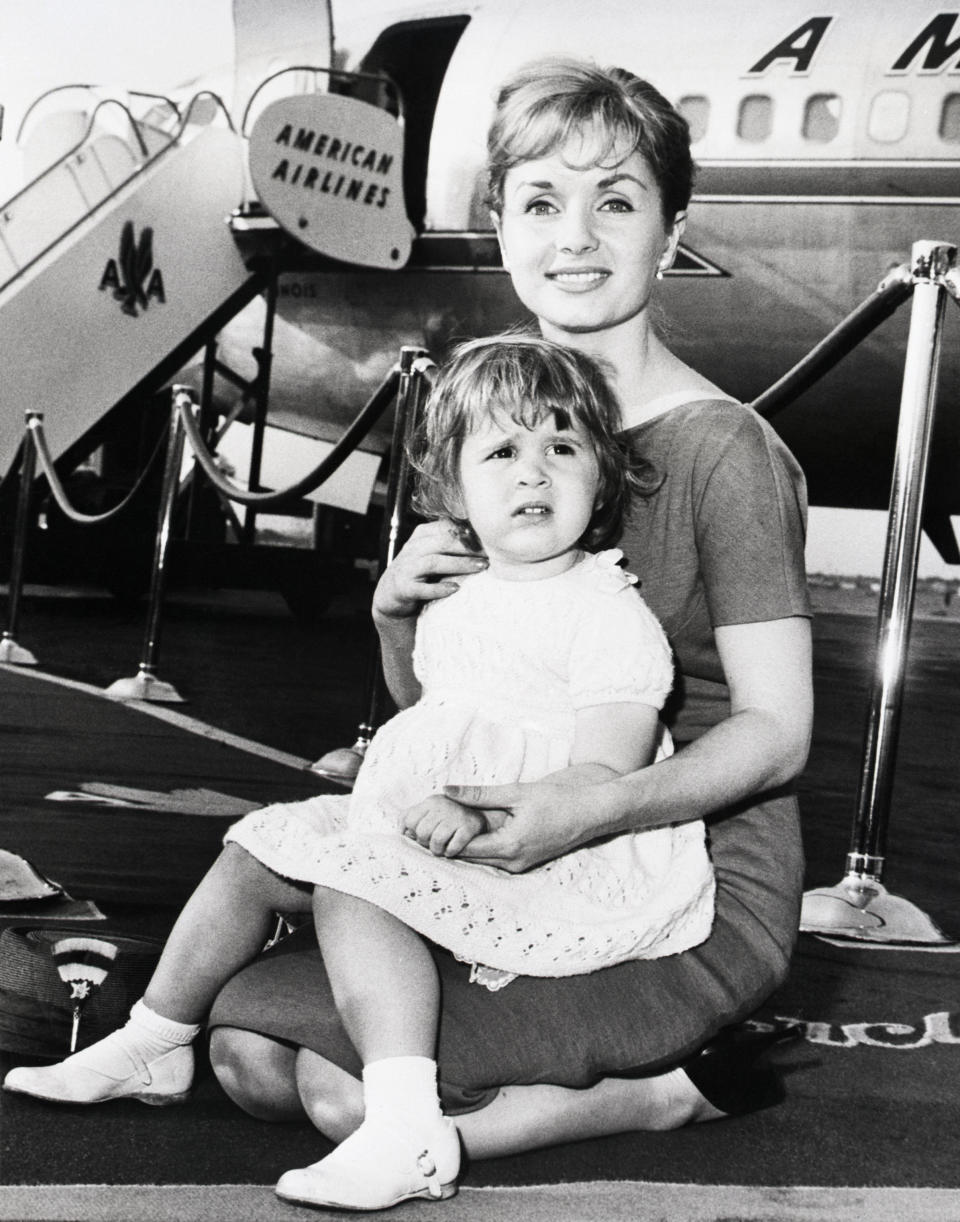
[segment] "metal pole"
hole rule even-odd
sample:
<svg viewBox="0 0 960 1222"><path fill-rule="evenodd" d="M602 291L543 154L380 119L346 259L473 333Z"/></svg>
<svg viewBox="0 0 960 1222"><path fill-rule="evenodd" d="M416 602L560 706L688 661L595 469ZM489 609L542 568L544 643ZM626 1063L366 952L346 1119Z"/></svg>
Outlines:
<svg viewBox="0 0 960 1222"><path fill-rule="evenodd" d="M43 420L42 414L28 410L26 414L26 425L24 437L9 584L8 625L0 640L0 662L15 665L37 665L37 659L30 651L20 646L15 639L19 621L20 604L24 577L24 568L29 520L29 508L36 463L36 451L30 419Z"/></svg>
<svg viewBox="0 0 960 1222"><path fill-rule="evenodd" d="M255 414L254 418L248 476L248 487L251 491L259 490L270 389L273 353L272 348L278 297L278 270L274 264L266 289L266 309L264 323L262 347L252 350L258 369L254 382ZM255 506L247 504L243 524L243 542L251 545L255 542L257 511Z"/></svg>
<svg viewBox="0 0 960 1222"><path fill-rule="evenodd" d="M425 349L405 345L401 350L399 365L400 376L397 394L384 518L381 534L378 572L382 573L393 560L399 549L409 480L408 442L415 425L423 379L422 363L427 356ZM357 738L352 747L334 749L311 766L312 771L345 785L352 785L374 733L383 720L387 696L380 663L379 641L376 632L372 630L367 663L365 716L357 728Z"/></svg>
<svg viewBox="0 0 960 1222"><path fill-rule="evenodd" d="M876 657L856 810L845 876L839 886L806 893L800 927L807 931L888 944L913 943L941 944L950 941L923 912L902 898L888 894L881 882L902 704L904 676L913 609L924 494L935 407L945 295L943 277L956 262L955 246L930 241L915 243L911 256L915 283L904 373L878 617Z"/></svg>
<svg viewBox="0 0 960 1222"><path fill-rule="evenodd" d="M159 653L163 596L165 591L169 545L174 505L178 488L183 455L184 433L180 413L180 405L184 398L192 404L189 391L181 386L173 386L167 451L155 542L153 567L149 596L148 617L141 660L136 677L116 681L106 689L108 694L117 698L176 703L184 701L173 686L158 679L155 672Z"/></svg>

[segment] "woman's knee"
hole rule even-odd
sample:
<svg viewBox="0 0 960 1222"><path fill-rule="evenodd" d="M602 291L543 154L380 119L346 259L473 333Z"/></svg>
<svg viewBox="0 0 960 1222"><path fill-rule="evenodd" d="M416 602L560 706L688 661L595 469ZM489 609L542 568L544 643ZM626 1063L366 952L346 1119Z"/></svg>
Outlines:
<svg viewBox="0 0 960 1222"><path fill-rule="evenodd" d="M212 1029L210 1040L210 1062L216 1077L229 1098L246 1112L258 1119L273 1121L287 1121L305 1118L298 1092L295 1071L297 1050L291 1046L250 1031L223 1026Z"/></svg>

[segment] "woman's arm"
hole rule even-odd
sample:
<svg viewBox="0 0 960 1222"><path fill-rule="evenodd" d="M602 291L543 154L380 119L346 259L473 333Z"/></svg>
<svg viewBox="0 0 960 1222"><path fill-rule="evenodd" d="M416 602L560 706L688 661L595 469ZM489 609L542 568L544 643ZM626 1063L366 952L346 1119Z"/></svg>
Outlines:
<svg viewBox="0 0 960 1222"><path fill-rule="evenodd" d="M655 754L659 733L658 711L651 706L632 702L593 706L577 711L571 765L548 776L545 781L566 787L591 786L616 778L648 764ZM464 850L476 837L500 826L506 818L501 811L480 811L457 802L442 794L435 794L412 807L405 814L402 830L405 835L438 856L465 856Z"/></svg>
<svg viewBox="0 0 960 1222"><path fill-rule="evenodd" d="M373 598L372 609L373 620L380 640L381 662L387 687L398 708L406 708L420 697L420 686L413 672L412 657L417 617L424 603L447 597L458 588L454 578L486 568L486 559L473 553L465 547L455 526L444 520L418 525L405 545L379 579Z"/></svg>
<svg viewBox="0 0 960 1222"><path fill-rule="evenodd" d="M810 624L806 618L792 617L775 621L718 628L716 637L731 696L731 715L679 753L654 765L594 786L588 791L551 780L511 786L449 788L447 794L465 805L507 812L500 829L479 835L461 856L518 873L597 837L695 819L792 780L803 769L809 748L813 709Z"/></svg>

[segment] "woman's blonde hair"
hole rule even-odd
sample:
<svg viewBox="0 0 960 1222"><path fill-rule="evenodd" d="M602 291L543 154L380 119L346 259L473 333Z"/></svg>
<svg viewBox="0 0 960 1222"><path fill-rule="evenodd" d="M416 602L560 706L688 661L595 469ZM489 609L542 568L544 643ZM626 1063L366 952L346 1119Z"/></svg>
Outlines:
<svg viewBox="0 0 960 1222"><path fill-rule="evenodd" d="M684 118L652 84L618 67L603 69L590 62L569 58L547 58L525 65L500 86L487 142L488 204L496 213L502 212L504 180L508 171L518 164L546 156L566 147L570 136L588 131L601 137L600 153L591 158L592 164L615 165L634 152L642 153L660 188L664 221L669 227L689 203L695 169L690 150L689 126Z"/></svg>
<svg viewBox="0 0 960 1222"><path fill-rule="evenodd" d="M409 447L409 458L415 475L414 510L427 518L448 518L459 526L467 544L477 550L480 544L462 512L460 461L463 442L497 411L525 427L534 428L547 414L555 417L559 429L578 425L588 436L598 463L598 488L594 512L580 543L590 551L614 544L621 534L624 515L632 493L650 494L656 482L651 466L631 452L617 435L621 427L619 405L597 360L533 333L513 332L460 344L436 379Z"/></svg>

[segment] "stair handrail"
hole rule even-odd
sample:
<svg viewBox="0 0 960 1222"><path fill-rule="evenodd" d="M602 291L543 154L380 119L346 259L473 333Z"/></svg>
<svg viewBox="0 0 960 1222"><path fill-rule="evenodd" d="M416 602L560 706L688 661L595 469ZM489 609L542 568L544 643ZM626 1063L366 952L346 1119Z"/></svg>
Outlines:
<svg viewBox="0 0 960 1222"><path fill-rule="evenodd" d="M405 122L405 112L402 94L398 86L390 77L383 73L356 72L335 68L304 64L288 66L275 72L263 79L250 96L245 106L240 125L241 135L247 136L247 123L254 101L263 90L275 80L284 75L297 72L324 74L332 78L352 80L367 80L386 83L396 91L398 110L397 120L403 126Z"/></svg>
<svg viewBox="0 0 960 1222"><path fill-rule="evenodd" d="M56 86L42 92L30 105L23 115L15 136L15 143L20 144L27 124L34 110L46 99L56 93L73 89L86 90L90 91L109 87L90 82L75 82ZM169 105L179 121L180 117L180 109L173 100L165 95L141 90L123 89L129 96L147 98L163 102Z"/></svg>
<svg viewBox="0 0 960 1222"><path fill-rule="evenodd" d="M112 200L148 167L152 165L178 144L191 120L193 110L201 98L208 97L213 99L225 118L230 130L236 131L226 105L217 93L207 89L198 91L190 101L166 143L153 153L148 150L137 122L127 105L118 99L107 98L102 100L92 112L85 132L79 141L0 206L0 218L32 190L41 181L62 169L67 162L85 147L95 128L100 111L107 107L119 107L129 121L140 149L141 159L130 174L25 262L20 263L8 245L4 243L11 262L16 268L12 276L0 284L0 291L13 283L66 237ZM4 241L0 227L0 242Z"/></svg>

